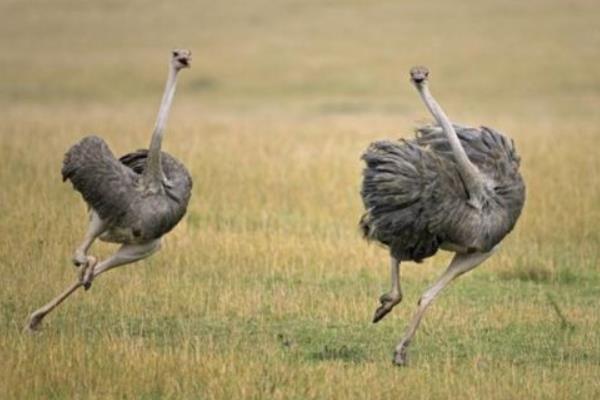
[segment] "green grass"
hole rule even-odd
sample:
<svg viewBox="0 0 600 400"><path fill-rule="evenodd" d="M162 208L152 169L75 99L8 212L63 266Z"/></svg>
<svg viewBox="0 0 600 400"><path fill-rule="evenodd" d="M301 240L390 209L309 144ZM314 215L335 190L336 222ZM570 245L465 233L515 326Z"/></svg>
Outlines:
<svg viewBox="0 0 600 400"><path fill-rule="evenodd" d="M568 399L600 397L600 318L597 311L600 294L600 152L598 148L600 90L598 5L591 1L467 2L322 1L182 2L178 4L138 1L85 3L61 0L49 2L0 1L0 105L3 111L0 120L0 240L0 397L8 399L47 398L357 399L374 398ZM402 264L403 302L377 326L370 323L379 295L388 289L387 251L364 242L359 236L361 153L373 139L408 137L416 124L430 120L406 74L413 64L427 64L432 71L431 88L453 120L474 125L487 124L509 134L517 144L528 189L526 206L518 225L497 254L446 290L428 311L411 347L408 368L393 368L390 359L421 294L450 260L442 253L420 265ZM186 219L165 238L163 250L151 258L100 277L90 291L76 294L46 319L39 335L21 334L26 316L76 278L69 256L85 231L86 211L81 198L59 179L62 154L83 135L94 132L105 138L117 155L147 145L166 74L167 51L176 45L193 49L193 69L182 72L164 146L187 165L194 178L194 191ZM105 258L115 247L98 242L92 253Z"/></svg>

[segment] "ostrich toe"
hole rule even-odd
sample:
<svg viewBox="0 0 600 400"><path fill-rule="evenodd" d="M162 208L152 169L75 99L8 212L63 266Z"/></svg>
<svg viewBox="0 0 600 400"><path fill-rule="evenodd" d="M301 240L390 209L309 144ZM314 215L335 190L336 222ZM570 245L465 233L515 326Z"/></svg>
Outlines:
<svg viewBox="0 0 600 400"><path fill-rule="evenodd" d="M373 323L377 323L387 315L394 307L396 305L401 302L402 298L402 294L398 293L399 294L389 293L385 293L380 297L380 301L381 305L375 311L373 319Z"/></svg>

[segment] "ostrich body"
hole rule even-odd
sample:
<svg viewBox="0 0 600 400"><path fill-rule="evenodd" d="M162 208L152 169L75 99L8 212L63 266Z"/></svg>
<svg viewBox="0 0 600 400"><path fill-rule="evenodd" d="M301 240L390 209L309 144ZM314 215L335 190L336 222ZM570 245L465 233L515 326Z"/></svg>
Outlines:
<svg viewBox="0 0 600 400"><path fill-rule="evenodd" d="M512 141L491 128L483 127L479 129L452 124L428 90L428 71L424 66L411 69L411 79L429 110L437 121L437 125L418 128L415 139L399 141L379 141L371 144L362 157L366 164L361 193L366 211L359 222L365 238L381 243L390 249L391 291L382 295L372 322L378 322L403 299L400 284L400 261L420 261L435 254L440 249L456 252L454 258L444 273L420 298L417 310L395 352L394 364L405 365L407 348L415 333L426 309L443 288L454 279L477 266L491 255L505 236L512 230L521 212L525 198L525 186L518 169L520 160Z"/></svg>
<svg viewBox="0 0 600 400"><path fill-rule="evenodd" d="M31 315L27 328L34 331L45 316L82 285L87 290L96 276L115 267L131 263L149 256L160 249L160 238L174 228L184 215L191 195L192 180L185 166L171 155L161 151L162 138L175 91L178 72L190 66L191 56L190 50L178 49L172 52L168 77L149 149L135 151L117 159L103 140L96 136L86 136L69 149L65 155L62 171L63 180L70 180L74 187L82 196L90 209L90 224L83 241L73 254L73 263L81 268L79 280L50 302ZM113 256L99 262L87 253L95 238L123 245Z"/></svg>

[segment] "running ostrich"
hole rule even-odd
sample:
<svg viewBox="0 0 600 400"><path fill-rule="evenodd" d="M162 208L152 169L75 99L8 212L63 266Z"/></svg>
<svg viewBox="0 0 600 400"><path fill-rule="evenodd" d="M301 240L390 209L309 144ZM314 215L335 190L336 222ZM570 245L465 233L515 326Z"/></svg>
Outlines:
<svg viewBox="0 0 600 400"><path fill-rule="evenodd" d="M428 306L452 280L476 267L493 254L502 240L513 228L521 212L525 198L525 185L518 170L520 161L513 142L491 128L483 127L479 129L452 124L428 89L428 68L416 66L410 70L411 80L438 125L419 128L415 139L398 141L379 141L371 144L362 157L366 164L361 194L366 211L360 222L364 237L387 246L390 250L391 290L380 297L380 305L375 311L373 322L381 321L402 299L400 280L400 261L419 261L434 255L440 249L454 252L455 256L445 271L433 285L421 295L416 311L395 351L393 360L396 365L405 365L407 361L407 349Z"/></svg>
<svg viewBox="0 0 600 400"><path fill-rule="evenodd" d="M81 286L88 290L94 278L110 269L137 261L147 257L159 250L161 237L175 227L184 215L191 195L192 180L185 166L171 155L161 151L161 146L167 119L175 92L176 80L179 71L190 66L191 52L185 49L174 49L171 56L168 78L150 144L149 150L139 150L116 159L106 143L98 136L87 136L69 149L65 156L62 171L63 180L69 179L76 190L80 192L90 209L90 223L82 243L74 252L73 263L81 268L78 281L54 299L31 315L27 326L28 330L36 330L45 316ZM87 253L94 240L99 237L103 241L122 244L115 254L100 262Z"/></svg>

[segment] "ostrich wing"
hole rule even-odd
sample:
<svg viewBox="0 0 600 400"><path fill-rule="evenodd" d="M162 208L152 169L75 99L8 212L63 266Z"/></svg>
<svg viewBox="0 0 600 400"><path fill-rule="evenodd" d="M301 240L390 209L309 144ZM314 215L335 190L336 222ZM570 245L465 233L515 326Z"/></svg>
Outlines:
<svg viewBox="0 0 600 400"><path fill-rule="evenodd" d="M144 171L146 166L146 162L148 153L148 150L144 149L139 149L134 152L125 154L119 158L119 162L120 162L132 170L137 174L141 175Z"/></svg>
<svg viewBox="0 0 600 400"><path fill-rule="evenodd" d="M161 152L161 158L162 170L164 174L163 187L165 195L147 197L143 203L139 203L138 210L147 216L140 216L142 232L148 237L157 237L171 230L181 219L185 215L188 203L191 195L192 181L191 177L185 166L174 157L165 152ZM149 154L148 150L143 149L121 156L119 161L141 176L145 170Z"/></svg>
<svg viewBox="0 0 600 400"><path fill-rule="evenodd" d="M361 219L360 224L366 239L376 240L390 247L394 257L399 260L421 260L435 254L441 242L438 232L427 228L430 218L427 214L431 208L432 194L439 180L437 171L444 170L441 160L411 141L389 141L385 140L372 143L362 157L366 164L361 192L363 202L367 211ZM457 188L458 193L451 197L456 198L464 197L464 190ZM455 186L450 185L454 192Z"/></svg>
<svg viewBox="0 0 600 400"><path fill-rule="evenodd" d="M513 142L498 132L488 127L482 127L478 129L457 125L453 125L463 147L469 158L479 169L483 173L496 181L502 181L517 172L520 162L520 158L516 152ZM445 134L439 126L426 126L417 129L417 143L422 146L429 147L437 154L454 161L451 149Z"/></svg>
<svg viewBox="0 0 600 400"><path fill-rule="evenodd" d="M442 129L438 127L419 128L416 140L394 141L381 141L372 143L363 156L366 165L361 193L366 210L360 223L366 238L378 241L390 247L393 255L399 260L421 260L434 254L442 243L448 242L468 248L489 250L503 238L513 227L523 206L525 191L523 182L518 172L519 160L511 141L489 128L477 129L455 126L459 139L469 158L490 180L493 185L487 195L488 203L483 214L467 204L468 192L458 171L450 145Z"/></svg>
<svg viewBox="0 0 600 400"><path fill-rule="evenodd" d="M161 157L162 169L169 185L165 187L166 194L173 200L185 207L187 204L191 195L192 181L191 177L185 166L174 157L165 152L161 152ZM137 174L143 174L147 164L148 154L148 150L144 149L140 149L136 151L124 155L118 160L132 170Z"/></svg>
<svg viewBox="0 0 600 400"><path fill-rule="evenodd" d="M448 142L440 127L424 127L418 129L416 142L436 154L449 165L439 173L444 175L432 195L436 198L444 199L443 203L435 201L429 224L429 229L444 231L453 242L461 244L468 243L477 243L477 247L487 251L499 242L514 226L521 212L525 199L525 186L519 171L520 159L512 141L493 129L484 127L478 129L455 125L455 129L462 145L472 163L488 178L490 185L486 196L489 203L485 218L471 210L460 197L446 195L454 187L458 187L456 179L452 180L454 159Z"/></svg>
<svg viewBox="0 0 600 400"><path fill-rule="evenodd" d="M64 158L62 172L63 180L69 179L77 191L81 193L84 199L99 215L103 219L109 221L119 220L129 212L132 201L140 196L136 190L136 186L138 178L137 174L117 160L104 141L96 136L87 136L69 149Z"/></svg>

